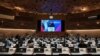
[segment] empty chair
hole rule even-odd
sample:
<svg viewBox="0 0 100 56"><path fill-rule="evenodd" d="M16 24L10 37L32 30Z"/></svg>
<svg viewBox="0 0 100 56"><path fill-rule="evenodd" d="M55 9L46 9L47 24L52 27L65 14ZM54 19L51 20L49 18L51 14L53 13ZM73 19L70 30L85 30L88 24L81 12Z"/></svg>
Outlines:
<svg viewBox="0 0 100 56"><path fill-rule="evenodd" d="M25 53L26 52L26 48L16 48L16 52L23 53Z"/></svg>
<svg viewBox="0 0 100 56"><path fill-rule="evenodd" d="M34 53L44 53L44 48L34 48Z"/></svg>
<svg viewBox="0 0 100 56"><path fill-rule="evenodd" d="M54 47L52 48L57 48L57 44L51 44L51 48Z"/></svg>
<svg viewBox="0 0 100 56"><path fill-rule="evenodd" d="M70 48L70 53L79 53L79 48Z"/></svg>
<svg viewBox="0 0 100 56"><path fill-rule="evenodd" d="M60 48L52 48L52 53L62 53L62 49Z"/></svg>
<svg viewBox="0 0 100 56"><path fill-rule="evenodd" d="M87 52L90 53L96 53L96 48L87 48Z"/></svg>
<svg viewBox="0 0 100 56"><path fill-rule="evenodd" d="M39 44L39 47L44 48L46 48L46 45L44 44Z"/></svg>
<svg viewBox="0 0 100 56"><path fill-rule="evenodd" d="M64 47L68 47L70 45L63 43L62 46Z"/></svg>
<svg viewBox="0 0 100 56"><path fill-rule="evenodd" d="M8 52L9 50L9 48L1 47L0 48L0 52Z"/></svg>

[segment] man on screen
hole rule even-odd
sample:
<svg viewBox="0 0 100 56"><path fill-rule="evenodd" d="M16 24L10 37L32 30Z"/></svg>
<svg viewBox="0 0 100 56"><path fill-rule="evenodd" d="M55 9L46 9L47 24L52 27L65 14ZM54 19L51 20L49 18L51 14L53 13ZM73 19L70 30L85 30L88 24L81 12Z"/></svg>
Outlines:
<svg viewBox="0 0 100 56"><path fill-rule="evenodd" d="M55 27L54 22L50 21L52 22L48 23L48 31L53 32L55 31Z"/></svg>

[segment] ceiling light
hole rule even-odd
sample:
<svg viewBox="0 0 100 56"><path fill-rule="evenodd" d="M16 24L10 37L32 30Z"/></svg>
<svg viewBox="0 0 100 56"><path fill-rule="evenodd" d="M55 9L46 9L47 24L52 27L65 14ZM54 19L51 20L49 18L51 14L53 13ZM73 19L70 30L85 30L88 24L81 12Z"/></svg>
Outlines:
<svg viewBox="0 0 100 56"><path fill-rule="evenodd" d="M78 27L80 24L77 24Z"/></svg>
<svg viewBox="0 0 100 56"><path fill-rule="evenodd" d="M96 24L100 24L100 22L97 21Z"/></svg>
<svg viewBox="0 0 100 56"><path fill-rule="evenodd" d="M16 6L14 7L16 10L23 11L24 9L24 8Z"/></svg>
<svg viewBox="0 0 100 56"><path fill-rule="evenodd" d="M53 19L53 16L49 16L50 19Z"/></svg>
<svg viewBox="0 0 100 56"><path fill-rule="evenodd" d="M83 7L82 6L81 11L88 11L88 8L87 7Z"/></svg>

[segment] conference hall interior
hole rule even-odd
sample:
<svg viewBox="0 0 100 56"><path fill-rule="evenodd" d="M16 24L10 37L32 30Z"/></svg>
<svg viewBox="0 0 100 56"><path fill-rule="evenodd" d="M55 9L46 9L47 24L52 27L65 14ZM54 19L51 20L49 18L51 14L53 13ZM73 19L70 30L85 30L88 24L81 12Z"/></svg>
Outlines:
<svg viewBox="0 0 100 56"><path fill-rule="evenodd" d="M0 0L0 55L43 55L41 56L46 55L100 55L100 0Z"/></svg>

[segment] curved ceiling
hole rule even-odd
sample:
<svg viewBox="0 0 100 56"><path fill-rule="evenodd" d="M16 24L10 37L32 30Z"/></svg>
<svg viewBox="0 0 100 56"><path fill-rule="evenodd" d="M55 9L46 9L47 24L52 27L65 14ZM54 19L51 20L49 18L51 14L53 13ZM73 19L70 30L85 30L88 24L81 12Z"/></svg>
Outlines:
<svg viewBox="0 0 100 56"><path fill-rule="evenodd" d="M0 6L3 6L10 9L22 12L27 12L32 13L36 12L37 13L67 13L65 14L70 13L78 13L85 12L93 10L100 9L100 0L0 0Z"/></svg>

